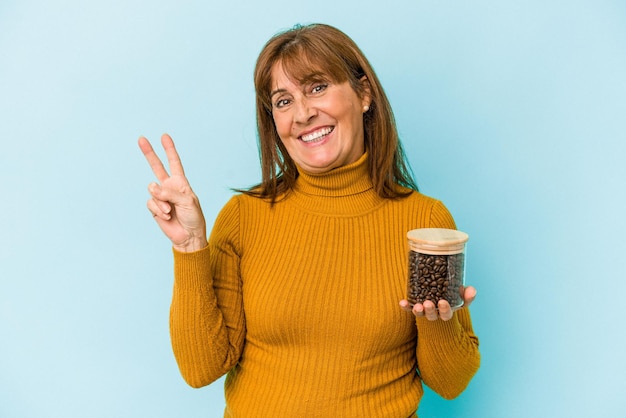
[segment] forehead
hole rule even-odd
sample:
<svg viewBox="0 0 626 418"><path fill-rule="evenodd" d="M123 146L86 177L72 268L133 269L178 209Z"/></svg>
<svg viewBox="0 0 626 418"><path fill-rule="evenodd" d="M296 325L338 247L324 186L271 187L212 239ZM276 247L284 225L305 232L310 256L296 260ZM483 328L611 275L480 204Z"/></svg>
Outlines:
<svg viewBox="0 0 626 418"><path fill-rule="evenodd" d="M306 67L300 66L293 68L285 65L284 61L278 61L271 67L271 90L275 90L277 88L284 88L288 86L301 86L309 83L313 81L334 79L327 72L322 69L315 66Z"/></svg>

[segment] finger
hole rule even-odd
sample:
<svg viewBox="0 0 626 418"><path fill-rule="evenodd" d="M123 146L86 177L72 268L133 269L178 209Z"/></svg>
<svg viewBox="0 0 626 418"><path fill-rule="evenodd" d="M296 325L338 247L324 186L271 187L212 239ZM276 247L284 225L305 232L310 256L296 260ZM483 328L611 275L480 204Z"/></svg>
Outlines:
<svg viewBox="0 0 626 418"><path fill-rule="evenodd" d="M167 158L170 171L173 175L177 175L184 176L184 171L183 166L172 139L168 134L163 134L161 140L162 145L166 153Z"/></svg>
<svg viewBox="0 0 626 418"><path fill-rule="evenodd" d="M428 300L423 303L424 313L424 315L428 320L433 321L437 320L439 316L435 305L432 301Z"/></svg>
<svg viewBox="0 0 626 418"><path fill-rule="evenodd" d="M400 307L404 310L411 313L412 309L409 302L406 300L404 299L399 302Z"/></svg>
<svg viewBox="0 0 626 418"><path fill-rule="evenodd" d="M475 288L471 286L469 286L465 288L464 293L464 304L465 306L469 306L474 300L476 298L477 292Z"/></svg>
<svg viewBox="0 0 626 418"><path fill-rule="evenodd" d="M445 300L440 300L438 303L438 310L439 316L442 320L446 321L452 318L453 314L452 308L451 307L449 303Z"/></svg>
<svg viewBox="0 0 626 418"><path fill-rule="evenodd" d="M169 176L159 157L158 157L149 141L143 136L139 138L138 143L141 150L149 164L153 172L159 181L162 182L168 178Z"/></svg>
<svg viewBox="0 0 626 418"><path fill-rule="evenodd" d="M158 218L165 220L170 220L171 218L171 214L162 210L159 204L155 199L149 199L147 203L148 210L152 213L153 217Z"/></svg>
<svg viewBox="0 0 626 418"><path fill-rule="evenodd" d="M417 317L421 317L424 315L423 306L423 305L419 303L416 303L411 307L407 300L407 304L412 313Z"/></svg>
<svg viewBox="0 0 626 418"><path fill-rule="evenodd" d="M424 312L424 308L423 304L419 303L416 303L413 307L412 311L415 316L418 317L422 317L426 314Z"/></svg>
<svg viewBox="0 0 626 418"><path fill-rule="evenodd" d="M172 207L167 198L167 194L164 194L161 186L155 183L151 183L148 188L149 191L158 208L165 214L170 214Z"/></svg>
<svg viewBox="0 0 626 418"><path fill-rule="evenodd" d="M158 202L161 202L162 209L167 212L166 208L168 208L179 206L188 206L193 204L193 193L188 186L181 186L180 190L171 185L171 183L164 182L163 184L151 183L148 187L149 192L154 199Z"/></svg>

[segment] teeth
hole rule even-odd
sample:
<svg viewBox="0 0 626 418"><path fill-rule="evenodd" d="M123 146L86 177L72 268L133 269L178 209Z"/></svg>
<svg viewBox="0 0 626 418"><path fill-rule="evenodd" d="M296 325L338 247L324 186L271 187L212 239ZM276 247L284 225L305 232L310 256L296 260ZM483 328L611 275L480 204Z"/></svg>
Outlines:
<svg viewBox="0 0 626 418"><path fill-rule="evenodd" d="M310 134L304 135L301 137L302 141L307 142L311 142L321 138L326 135L327 135L331 132L332 132L333 128L328 127L316 131Z"/></svg>

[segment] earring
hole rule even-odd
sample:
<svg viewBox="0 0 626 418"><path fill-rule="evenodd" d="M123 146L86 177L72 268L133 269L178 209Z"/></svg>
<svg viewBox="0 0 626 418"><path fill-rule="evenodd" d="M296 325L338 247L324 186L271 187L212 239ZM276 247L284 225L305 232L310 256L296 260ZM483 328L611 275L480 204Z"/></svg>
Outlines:
<svg viewBox="0 0 626 418"><path fill-rule="evenodd" d="M369 110L369 106L367 105L366 105L363 107L363 111L364 113L368 111Z"/></svg>

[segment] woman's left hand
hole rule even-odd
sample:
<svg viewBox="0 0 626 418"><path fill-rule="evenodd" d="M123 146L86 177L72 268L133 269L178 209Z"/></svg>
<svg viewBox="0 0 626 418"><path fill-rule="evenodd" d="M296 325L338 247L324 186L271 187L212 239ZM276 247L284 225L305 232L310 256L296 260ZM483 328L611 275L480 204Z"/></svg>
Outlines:
<svg viewBox="0 0 626 418"><path fill-rule="evenodd" d="M453 315L453 310L446 300L439 300L439 301L436 307L433 301L426 301L422 304L415 304L412 309L407 300L403 299L400 303L401 308L409 312L411 312L417 317L424 317L429 320L432 321L439 319L446 321L451 319ZM476 288L469 286L464 288L464 303L463 307L467 307L472 303L476 296Z"/></svg>

